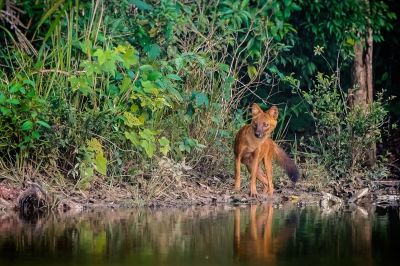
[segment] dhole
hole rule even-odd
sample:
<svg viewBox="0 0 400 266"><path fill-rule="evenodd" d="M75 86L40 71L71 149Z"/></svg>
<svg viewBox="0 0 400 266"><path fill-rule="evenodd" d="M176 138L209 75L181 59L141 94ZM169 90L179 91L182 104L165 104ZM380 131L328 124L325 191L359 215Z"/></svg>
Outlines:
<svg viewBox="0 0 400 266"><path fill-rule="evenodd" d="M277 120L279 112L276 106L272 106L268 111L264 112L257 104L252 104L252 122L242 127L236 135L234 148L235 160L235 190L239 192L241 183L240 172L240 166L243 161L250 173L250 196L257 196L256 183L256 177L264 184L264 192L272 195L273 191L272 176L272 159L274 158L282 168L284 168L289 177L293 182L297 181L299 174L297 167L284 151L270 138L270 135L277 125ZM266 170L266 177L259 164L262 159Z"/></svg>

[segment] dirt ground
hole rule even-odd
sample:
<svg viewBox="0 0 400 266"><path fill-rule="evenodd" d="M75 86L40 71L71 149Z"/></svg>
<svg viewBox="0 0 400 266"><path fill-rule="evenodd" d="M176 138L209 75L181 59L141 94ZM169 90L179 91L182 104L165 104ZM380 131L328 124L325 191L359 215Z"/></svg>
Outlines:
<svg viewBox="0 0 400 266"><path fill-rule="evenodd" d="M387 206L400 206L400 180L367 181L360 179L336 181L331 181L324 184L317 184L303 179L294 184L287 180L276 183L273 196L268 196L261 194L257 197L249 197L249 184L244 180L241 192L236 194L233 190L234 182L233 177L205 177L198 173L193 172L179 177L165 174L163 180L158 176L148 176L138 177L135 183L121 182L106 186L106 180L99 178L86 190L80 190L71 182L67 182L62 186L54 186L42 180L27 181L22 184L12 182L7 179L0 180L0 210L19 210L29 216L33 212L43 209L50 209L62 212L77 212L90 208L129 208L141 206L156 207L181 207L197 205L232 204L248 204L271 201L278 207L288 203L300 206L319 205L323 208L329 208L336 205L344 206L349 204ZM262 186L257 190L262 193Z"/></svg>

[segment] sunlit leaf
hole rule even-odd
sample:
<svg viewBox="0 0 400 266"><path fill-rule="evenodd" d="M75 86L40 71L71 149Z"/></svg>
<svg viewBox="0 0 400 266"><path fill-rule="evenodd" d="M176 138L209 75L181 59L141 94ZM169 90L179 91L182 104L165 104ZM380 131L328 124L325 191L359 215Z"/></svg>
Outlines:
<svg viewBox="0 0 400 266"><path fill-rule="evenodd" d="M163 155L167 155L170 150L170 143L168 139L164 137L161 137L159 140L160 147L160 151Z"/></svg>
<svg viewBox="0 0 400 266"><path fill-rule="evenodd" d="M138 146L140 144L140 140L139 139L138 134L134 133L136 132L130 131L132 132L125 131L124 134L127 139L135 146Z"/></svg>
<svg viewBox="0 0 400 266"><path fill-rule="evenodd" d="M252 79L256 77L258 72L255 66L251 65L249 66L248 67L247 72L250 78Z"/></svg>
<svg viewBox="0 0 400 266"><path fill-rule="evenodd" d="M143 149L144 149L146 153L149 158L153 157L155 150L155 146L154 142L151 142L145 139L144 139L142 140L141 140L140 144Z"/></svg>
<svg viewBox="0 0 400 266"><path fill-rule="evenodd" d="M102 153L98 153L97 155L96 153L95 161L96 169L100 174L105 175L106 175L107 169L107 160Z"/></svg>
<svg viewBox="0 0 400 266"><path fill-rule="evenodd" d="M144 124L144 121L140 119L131 113L127 112L124 112L124 119L125 117L124 124L127 125L129 127L139 126Z"/></svg>
<svg viewBox="0 0 400 266"><path fill-rule="evenodd" d="M146 128L144 129L143 130L139 132L140 137L143 139L150 140L148 141L155 142L155 137L154 137L157 133L154 131Z"/></svg>
<svg viewBox="0 0 400 266"><path fill-rule="evenodd" d="M132 65L133 66L137 65L139 58L136 50L132 47L128 47L125 51L122 56L122 62L125 68L129 69Z"/></svg>
<svg viewBox="0 0 400 266"><path fill-rule="evenodd" d="M100 154L103 153L102 146L98 139L97 138L93 138L88 141L87 142L87 149L96 153L96 154Z"/></svg>

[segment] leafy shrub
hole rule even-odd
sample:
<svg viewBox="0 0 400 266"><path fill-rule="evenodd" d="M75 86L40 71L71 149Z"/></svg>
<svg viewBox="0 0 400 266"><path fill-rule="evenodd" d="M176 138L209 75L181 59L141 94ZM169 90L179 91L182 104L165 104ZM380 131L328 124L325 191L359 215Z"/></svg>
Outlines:
<svg viewBox="0 0 400 266"><path fill-rule="evenodd" d="M379 94L376 100L368 106L350 106L348 100L348 95L339 86L338 80L336 76L326 76L320 73L316 77L315 86L308 91L302 91L303 98L309 105L311 109L309 113L315 121L316 134L308 139L307 143L311 153L319 155L323 163L334 177L340 177L352 175L354 173L362 170L366 162L366 157L372 146L377 142L381 141L381 128L384 123L387 112L384 108L381 94Z"/></svg>
<svg viewBox="0 0 400 266"><path fill-rule="evenodd" d="M48 118L48 104L41 96L36 93L35 84L31 79L20 77L19 78L4 84L0 84L0 136L0 153L3 155L9 155L14 154L18 151L25 156L43 140L42 138L44 131L49 129Z"/></svg>

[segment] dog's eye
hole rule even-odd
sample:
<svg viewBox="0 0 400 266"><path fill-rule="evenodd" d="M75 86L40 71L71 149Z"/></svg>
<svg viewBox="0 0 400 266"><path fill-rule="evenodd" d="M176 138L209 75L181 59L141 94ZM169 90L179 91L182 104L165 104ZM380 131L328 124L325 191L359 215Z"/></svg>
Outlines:
<svg viewBox="0 0 400 266"><path fill-rule="evenodd" d="M267 127L268 125L265 121L263 124L264 127Z"/></svg>

